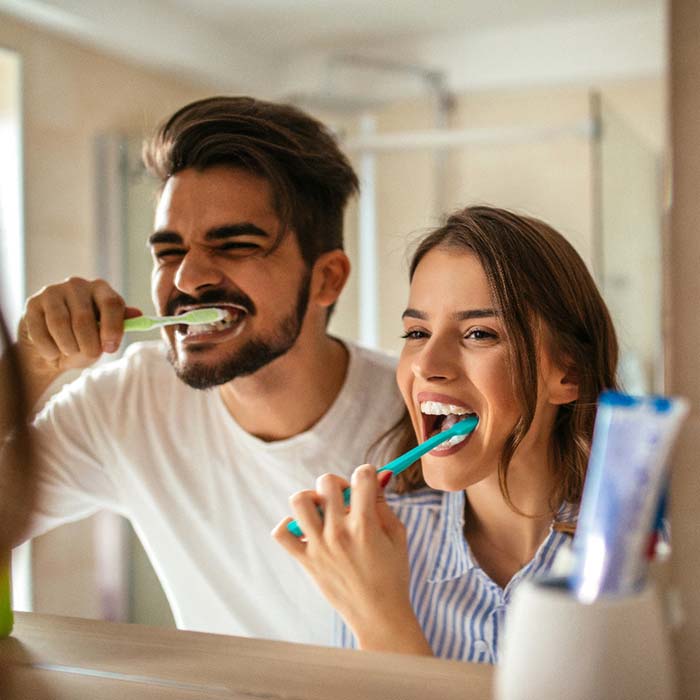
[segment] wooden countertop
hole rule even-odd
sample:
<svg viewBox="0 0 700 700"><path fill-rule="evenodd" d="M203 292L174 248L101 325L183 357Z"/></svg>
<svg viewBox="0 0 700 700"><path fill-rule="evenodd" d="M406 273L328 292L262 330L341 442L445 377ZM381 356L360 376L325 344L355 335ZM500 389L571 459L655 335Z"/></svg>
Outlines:
<svg viewBox="0 0 700 700"><path fill-rule="evenodd" d="M492 667L399 654L380 654L142 626L18 612L12 637L0 641L0 699L5 700L80 700L84 698L113 700L188 698L258 700L363 700L376 697L385 700L424 700L427 696L448 700L489 699L492 695Z"/></svg>

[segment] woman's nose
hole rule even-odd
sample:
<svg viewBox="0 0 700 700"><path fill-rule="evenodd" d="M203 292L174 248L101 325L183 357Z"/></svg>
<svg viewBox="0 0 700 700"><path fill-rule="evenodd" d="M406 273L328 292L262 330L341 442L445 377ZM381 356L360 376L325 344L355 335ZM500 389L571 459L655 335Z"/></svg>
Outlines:
<svg viewBox="0 0 700 700"><path fill-rule="evenodd" d="M176 287L181 291L192 296L209 287L220 286L224 275L206 252L190 249L183 257L178 267L174 281Z"/></svg>
<svg viewBox="0 0 700 700"><path fill-rule="evenodd" d="M448 340L433 335L413 360L413 371L415 376L424 380L437 381L448 381L457 375L459 362L458 349L451 347Z"/></svg>

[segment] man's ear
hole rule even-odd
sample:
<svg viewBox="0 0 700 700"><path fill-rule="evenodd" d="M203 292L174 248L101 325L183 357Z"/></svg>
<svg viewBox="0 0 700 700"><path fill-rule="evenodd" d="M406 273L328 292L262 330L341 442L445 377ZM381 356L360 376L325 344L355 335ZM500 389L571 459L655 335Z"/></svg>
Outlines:
<svg viewBox="0 0 700 700"><path fill-rule="evenodd" d="M349 259L341 249L335 249L320 255L313 265L311 288L311 299L321 306L328 307L336 302L346 283L349 276L351 267Z"/></svg>
<svg viewBox="0 0 700 700"><path fill-rule="evenodd" d="M550 403L557 405L567 404L577 400L579 397L579 375L573 363L567 358L564 366L554 368L548 380L549 390L548 394Z"/></svg>

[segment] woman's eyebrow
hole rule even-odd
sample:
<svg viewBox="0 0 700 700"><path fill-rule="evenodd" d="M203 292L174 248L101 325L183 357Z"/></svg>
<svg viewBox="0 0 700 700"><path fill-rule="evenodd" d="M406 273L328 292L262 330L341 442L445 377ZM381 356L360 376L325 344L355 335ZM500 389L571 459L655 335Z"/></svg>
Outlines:
<svg viewBox="0 0 700 700"><path fill-rule="evenodd" d="M485 309L474 309L457 312L453 315L456 320L466 320L499 316L495 309Z"/></svg>
<svg viewBox="0 0 700 700"><path fill-rule="evenodd" d="M473 309L456 312L453 315L454 319L460 321L481 318L494 317L499 315L494 309L484 308L486 309ZM425 312L409 307L402 313L402 319L407 317L416 318L422 320L428 320L429 316L430 315Z"/></svg>
<svg viewBox="0 0 700 700"><path fill-rule="evenodd" d="M403 319L407 317L416 318L421 320L425 320L428 318L428 314L418 310L409 307L404 310L401 317Z"/></svg>

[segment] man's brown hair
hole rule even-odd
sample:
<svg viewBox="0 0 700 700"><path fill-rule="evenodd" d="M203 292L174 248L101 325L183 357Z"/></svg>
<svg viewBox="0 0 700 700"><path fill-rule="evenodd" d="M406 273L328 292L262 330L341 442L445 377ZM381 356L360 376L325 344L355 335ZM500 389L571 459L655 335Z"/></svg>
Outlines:
<svg viewBox="0 0 700 700"><path fill-rule="evenodd" d="M273 206L285 229L290 228L296 235L303 258L309 266L324 252L343 248L343 214L348 198L359 190L358 179L348 159L341 151L333 134L322 123L294 107L245 97L217 96L193 102L180 109L158 128L153 137L144 144L143 159L148 170L164 184L169 177L187 168L202 170L216 166L239 168L264 178L270 183L273 195Z"/></svg>

